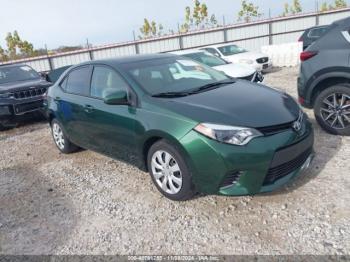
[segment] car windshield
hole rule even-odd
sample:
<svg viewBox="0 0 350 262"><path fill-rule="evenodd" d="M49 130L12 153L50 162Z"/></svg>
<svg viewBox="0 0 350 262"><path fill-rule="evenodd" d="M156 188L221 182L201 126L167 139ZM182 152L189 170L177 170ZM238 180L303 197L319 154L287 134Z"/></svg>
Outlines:
<svg viewBox="0 0 350 262"><path fill-rule="evenodd" d="M183 55L185 56L192 59L204 64L211 67L214 67L228 64L226 61L220 58L205 52L199 52L195 53L192 53Z"/></svg>
<svg viewBox="0 0 350 262"><path fill-rule="evenodd" d="M226 46L218 47L218 48L223 55L227 56L234 55L242 53L248 52L247 50L243 48L236 45L228 45Z"/></svg>
<svg viewBox="0 0 350 262"><path fill-rule="evenodd" d="M170 57L172 58L157 59L133 63L126 63L122 65L123 69L148 93L151 95L155 95L167 93L179 93L190 92L201 87L210 85L227 80L231 80L228 76L205 65L200 64L193 60L179 57Z"/></svg>
<svg viewBox="0 0 350 262"><path fill-rule="evenodd" d="M3 84L12 82L23 81L40 79L40 78L39 74L30 67L25 65L23 66L5 67L1 68L0 66L0 84Z"/></svg>

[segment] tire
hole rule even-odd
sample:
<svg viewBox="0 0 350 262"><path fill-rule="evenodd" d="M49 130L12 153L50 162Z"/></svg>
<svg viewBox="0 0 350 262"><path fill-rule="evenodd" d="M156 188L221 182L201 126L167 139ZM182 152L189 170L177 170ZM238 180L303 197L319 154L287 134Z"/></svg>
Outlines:
<svg viewBox="0 0 350 262"><path fill-rule="evenodd" d="M335 135L350 136L350 84L339 84L326 89L320 93L316 99L315 103L314 110L315 117L317 121L324 130L330 133ZM333 98L336 97L336 99Z"/></svg>
<svg viewBox="0 0 350 262"><path fill-rule="evenodd" d="M1 123L0 126L0 131L5 131L6 129Z"/></svg>
<svg viewBox="0 0 350 262"><path fill-rule="evenodd" d="M54 118L51 122L51 132L56 146L61 152L65 154L69 154L75 152L79 150L79 147L74 144L69 140L64 132L60 123L55 119Z"/></svg>
<svg viewBox="0 0 350 262"><path fill-rule="evenodd" d="M147 159L148 168L153 182L159 191L167 198L176 201L185 201L191 199L195 194L195 188L192 181L191 173L179 151L171 144L165 140L160 140L151 146L148 152Z"/></svg>

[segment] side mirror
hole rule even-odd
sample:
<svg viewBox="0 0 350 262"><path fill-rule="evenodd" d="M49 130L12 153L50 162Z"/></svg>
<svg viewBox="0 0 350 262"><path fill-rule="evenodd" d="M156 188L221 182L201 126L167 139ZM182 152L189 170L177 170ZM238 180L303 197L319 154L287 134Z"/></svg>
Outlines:
<svg viewBox="0 0 350 262"><path fill-rule="evenodd" d="M39 72L39 74L40 78L47 81L48 80L48 76L47 73L41 72Z"/></svg>
<svg viewBox="0 0 350 262"><path fill-rule="evenodd" d="M104 98L104 103L110 105L128 105L129 103L128 99L128 95L126 91L122 90L111 93Z"/></svg>

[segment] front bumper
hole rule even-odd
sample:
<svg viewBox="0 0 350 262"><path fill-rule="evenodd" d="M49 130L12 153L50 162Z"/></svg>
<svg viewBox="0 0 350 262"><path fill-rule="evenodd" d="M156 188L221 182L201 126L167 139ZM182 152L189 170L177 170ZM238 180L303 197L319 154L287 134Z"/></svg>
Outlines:
<svg viewBox="0 0 350 262"><path fill-rule="evenodd" d="M257 71L262 72L266 72L272 69L272 64L271 60L267 62L262 64L260 63L255 62L253 65L253 66Z"/></svg>
<svg viewBox="0 0 350 262"><path fill-rule="evenodd" d="M38 112L38 111L42 112L43 108L43 98L37 98L35 99L30 99L18 101L14 101L5 103L0 103L0 123L5 126L11 126L15 125L18 121L23 121L25 118L29 113Z"/></svg>
<svg viewBox="0 0 350 262"><path fill-rule="evenodd" d="M314 136L311 124L307 121L304 128L302 136L292 130L288 130L277 134L254 139L247 146L236 146L220 143L205 137L192 130L181 141L188 157L187 161L190 167L194 184L198 191L209 194L234 195L252 195L275 190L288 182L293 178L298 176L311 162L313 155L313 150ZM224 184L230 176L236 178L235 183L230 185Z"/></svg>

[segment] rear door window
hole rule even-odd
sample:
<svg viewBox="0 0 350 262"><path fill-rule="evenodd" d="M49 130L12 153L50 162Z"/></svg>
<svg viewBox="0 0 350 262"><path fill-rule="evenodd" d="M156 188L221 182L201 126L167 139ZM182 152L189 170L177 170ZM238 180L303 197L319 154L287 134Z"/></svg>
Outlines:
<svg viewBox="0 0 350 262"><path fill-rule="evenodd" d="M66 86L66 91L69 93L85 96L89 96L90 92L90 87L91 67L89 66L85 66L72 70L69 74Z"/></svg>

